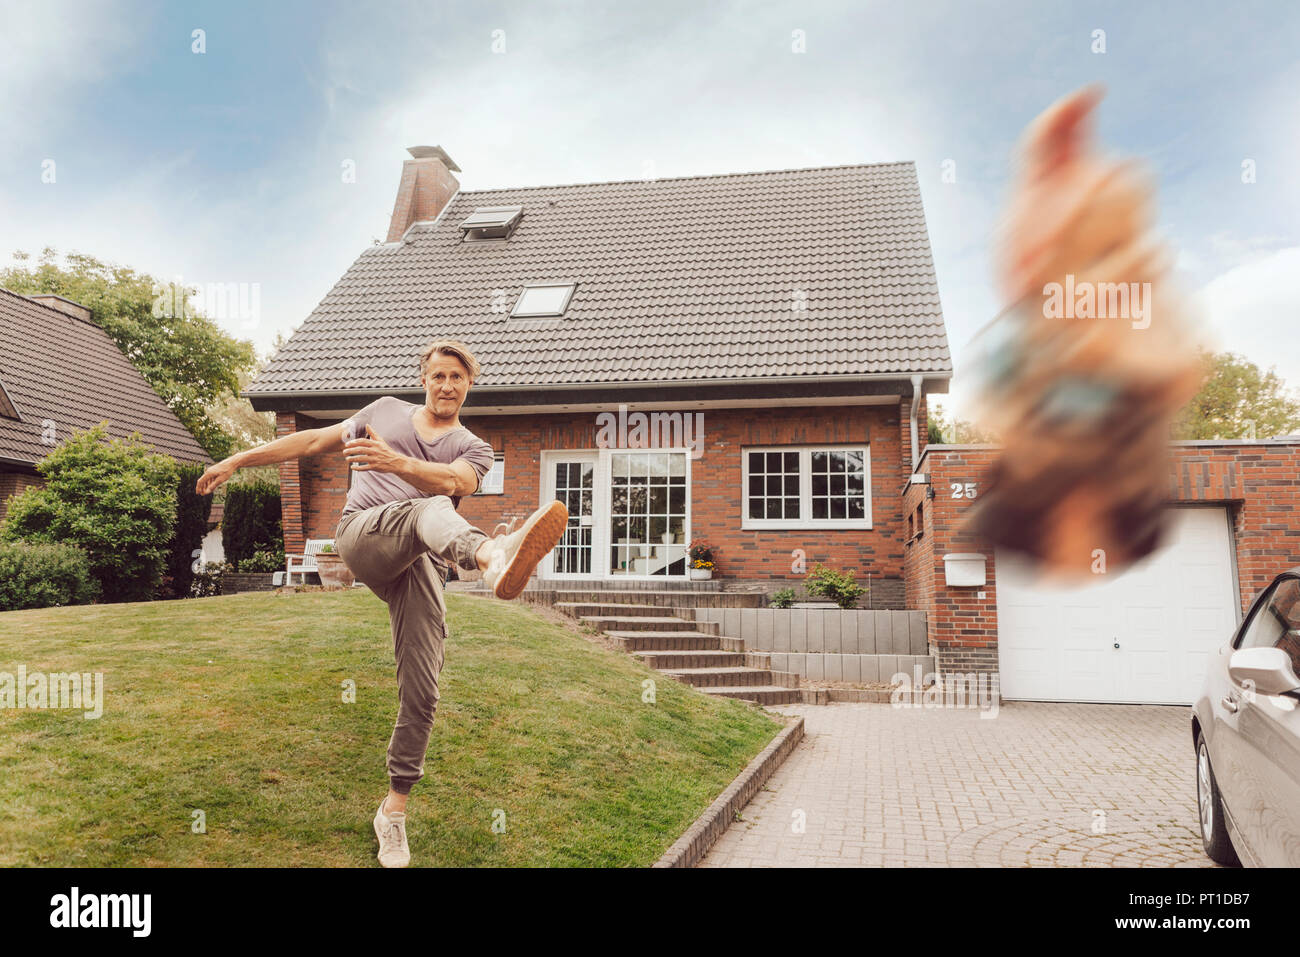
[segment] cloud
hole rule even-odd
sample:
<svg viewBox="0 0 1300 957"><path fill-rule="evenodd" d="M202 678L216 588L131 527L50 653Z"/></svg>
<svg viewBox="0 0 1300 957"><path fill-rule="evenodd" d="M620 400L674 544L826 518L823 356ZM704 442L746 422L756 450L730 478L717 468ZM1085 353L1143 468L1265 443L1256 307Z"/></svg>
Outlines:
<svg viewBox="0 0 1300 957"><path fill-rule="evenodd" d="M1240 353L1263 368L1274 366L1292 389L1300 388L1300 291L1295 280L1300 274L1300 245L1275 251L1226 271L1206 284L1196 296L1208 327L1215 335L1218 350Z"/></svg>

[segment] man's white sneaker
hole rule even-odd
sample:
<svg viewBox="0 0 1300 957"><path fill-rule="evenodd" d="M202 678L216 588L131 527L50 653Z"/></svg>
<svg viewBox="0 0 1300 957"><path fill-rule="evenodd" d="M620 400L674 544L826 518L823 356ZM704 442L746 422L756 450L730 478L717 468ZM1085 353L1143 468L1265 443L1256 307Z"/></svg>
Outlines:
<svg viewBox="0 0 1300 957"><path fill-rule="evenodd" d="M484 581L498 598L513 599L524 589L537 564L561 539L567 527L569 515L563 503L556 500L536 510L517 531L491 539L488 568L484 572Z"/></svg>
<svg viewBox="0 0 1300 957"><path fill-rule="evenodd" d="M384 868L402 868L409 865L410 856L405 827L406 813L397 811L390 814L384 813L385 798L381 803L374 819L374 830L379 843L378 860Z"/></svg>

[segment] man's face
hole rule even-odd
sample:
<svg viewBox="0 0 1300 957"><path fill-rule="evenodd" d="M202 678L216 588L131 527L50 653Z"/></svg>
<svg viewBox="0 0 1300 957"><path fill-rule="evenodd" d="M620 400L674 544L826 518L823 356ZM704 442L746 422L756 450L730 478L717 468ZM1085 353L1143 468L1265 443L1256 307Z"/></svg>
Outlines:
<svg viewBox="0 0 1300 957"><path fill-rule="evenodd" d="M468 370L457 357L434 353L425 364L421 382L426 391L426 405L437 418L451 418L457 414L467 395L471 382Z"/></svg>

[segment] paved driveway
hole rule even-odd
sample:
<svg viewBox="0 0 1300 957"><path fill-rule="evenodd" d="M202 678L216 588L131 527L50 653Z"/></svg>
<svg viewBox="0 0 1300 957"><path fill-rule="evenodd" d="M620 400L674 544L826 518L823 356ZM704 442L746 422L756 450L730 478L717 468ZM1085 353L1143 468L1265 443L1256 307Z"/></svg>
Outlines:
<svg viewBox="0 0 1300 957"><path fill-rule="evenodd" d="M1188 707L1004 703L993 718L981 718L975 709L897 709L887 704L790 705L772 709L805 717L806 738L699 866L1213 866L1202 850L1198 829Z"/></svg>

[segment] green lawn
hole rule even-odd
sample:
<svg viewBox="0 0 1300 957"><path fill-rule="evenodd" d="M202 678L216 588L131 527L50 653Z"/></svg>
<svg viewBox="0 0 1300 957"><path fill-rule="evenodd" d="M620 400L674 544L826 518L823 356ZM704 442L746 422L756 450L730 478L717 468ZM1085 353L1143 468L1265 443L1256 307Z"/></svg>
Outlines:
<svg viewBox="0 0 1300 957"><path fill-rule="evenodd" d="M386 789L385 751L396 710L396 688L386 607L368 591L246 594L204 599L0 613L0 672L104 672L104 714L87 721L80 711L0 709L0 865L135 866L377 866L371 819ZM643 866L652 863L782 727L777 718L741 702L706 697L517 604L450 595L450 640L424 779L412 791L408 829L414 866ZM642 703L642 681L655 676L657 703ZM195 809L206 815L206 833L191 832ZM343 702L344 680L355 680L356 703Z"/></svg>

